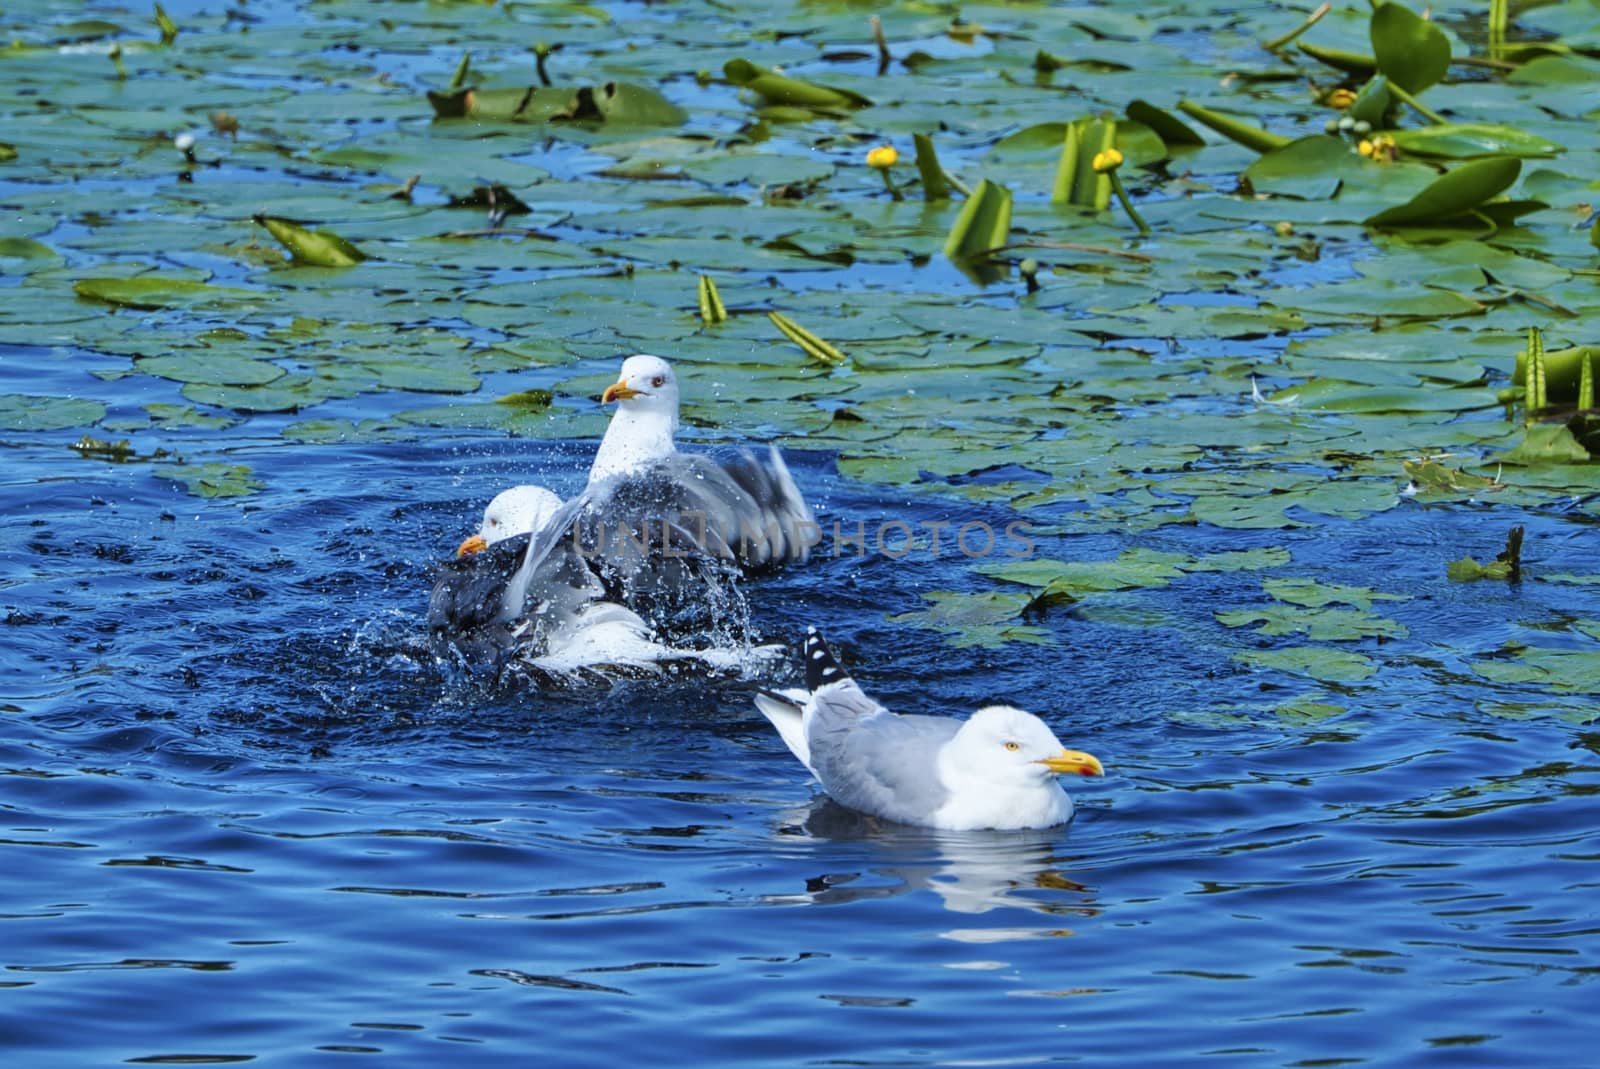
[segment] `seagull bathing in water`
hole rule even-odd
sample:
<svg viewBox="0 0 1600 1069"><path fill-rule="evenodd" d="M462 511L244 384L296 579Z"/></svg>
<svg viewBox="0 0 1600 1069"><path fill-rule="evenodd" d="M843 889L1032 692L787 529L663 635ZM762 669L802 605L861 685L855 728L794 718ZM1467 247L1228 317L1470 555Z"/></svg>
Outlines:
<svg viewBox="0 0 1600 1069"><path fill-rule="evenodd" d="M492 501L477 535L465 541L433 586L428 617L432 643L438 655L498 667L514 656L536 666L554 657L561 671L589 665L639 666L688 657L711 663L738 661L734 651L681 648L683 637L725 626L731 582L738 574L805 559L821 535L777 448L760 457L746 450L725 458L678 452L672 438L678 424L679 386L670 366L658 356L636 355L625 359L618 381L607 387L600 400L619 406L598 449L584 490L565 504L542 487L516 487Z"/></svg>
<svg viewBox="0 0 1600 1069"><path fill-rule="evenodd" d="M1056 780L1057 774L1103 775L1101 762L1089 754L1065 749L1048 726L1036 715L1008 706L987 706L963 721L941 716L895 715L866 695L840 667L816 628L809 628L803 647L806 688L756 695L756 706L777 729L788 749L807 767L830 796L847 807L891 821L946 830L1046 828L1069 821L1074 804Z"/></svg>

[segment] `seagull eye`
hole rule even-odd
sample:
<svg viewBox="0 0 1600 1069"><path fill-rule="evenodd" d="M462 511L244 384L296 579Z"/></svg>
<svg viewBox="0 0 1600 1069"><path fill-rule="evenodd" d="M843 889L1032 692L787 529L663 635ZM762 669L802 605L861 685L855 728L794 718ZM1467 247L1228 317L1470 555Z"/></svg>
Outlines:
<svg viewBox="0 0 1600 1069"><path fill-rule="evenodd" d="M651 379L651 385L655 388L661 388L664 384L665 380L664 376L657 375Z"/></svg>
<svg viewBox="0 0 1600 1069"><path fill-rule="evenodd" d="M1019 751L1021 747L1020 743L1013 741L1007 741L1004 745L1005 749L1012 752Z"/></svg>

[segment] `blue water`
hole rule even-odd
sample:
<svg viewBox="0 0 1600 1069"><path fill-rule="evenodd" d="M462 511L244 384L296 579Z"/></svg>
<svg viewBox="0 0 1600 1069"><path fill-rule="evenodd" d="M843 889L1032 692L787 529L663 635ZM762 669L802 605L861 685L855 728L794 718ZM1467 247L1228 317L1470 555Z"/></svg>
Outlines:
<svg viewBox="0 0 1600 1069"><path fill-rule="evenodd" d="M1491 684L1464 667L1516 635L1566 619L1555 584L1448 584L1441 573L1449 548L1486 537L1473 509L1403 506L1358 522L1262 534L1175 527L1136 537L1051 535L1040 551L1096 559L1133 545L1198 552L1286 543L1297 563L1280 571L1416 594L1378 607L1412 629L1409 639L1358 645L1383 667L1368 685L1325 689L1347 712L1305 727L1273 716L1284 679L1229 660L1258 639L1215 623L1213 609L1261 602L1254 574L1195 574L1166 589L1107 596L1040 621L1061 645L960 651L883 616L917 608L919 591L968 582L961 559L826 557L750 587L758 629L779 642L820 621L866 686L894 708L959 711L1005 695L1042 712L1065 740L1104 759L1106 780L1071 784L1081 809L1070 827L1023 834L940 834L872 825L824 800L749 703L746 682L680 680L556 694L491 689L443 675L420 651L429 570L513 469L574 481L575 444L448 438L403 445L240 449L269 484L246 504L201 501L135 467L76 460L49 434L11 446L0 491L0 714L0 1036L10 1065L74 1066L173 1061L322 1065L339 1053L378 1052L385 1064L618 1065L670 1051L673 1064L1587 1065L1600 933L1600 731L1539 710L1539 690ZM1007 519L937 497L891 501L839 480L825 454L797 454L796 477L829 519ZM1581 570L1592 523L1531 514L1528 553L1550 571ZM1526 720L1489 714L1482 702L1530 701Z"/></svg>

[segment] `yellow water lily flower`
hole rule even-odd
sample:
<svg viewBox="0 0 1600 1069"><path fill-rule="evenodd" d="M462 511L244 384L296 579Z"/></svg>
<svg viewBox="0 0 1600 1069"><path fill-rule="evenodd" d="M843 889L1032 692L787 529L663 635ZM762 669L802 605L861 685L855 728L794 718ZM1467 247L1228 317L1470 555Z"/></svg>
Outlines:
<svg viewBox="0 0 1600 1069"><path fill-rule="evenodd" d="M1120 151L1114 148L1110 148L1099 152L1093 157L1091 162L1093 170L1097 173L1105 173L1113 171L1123 163L1124 157Z"/></svg>
<svg viewBox="0 0 1600 1069"><path fill-rule="evenodd" d="M876 168L886 168L894 166L898 161L898 152L893 146L885 145L873 148L867 153L866 162L869 167Z"/></svg>
<svg viewBox="0 0 1600 1069"><path fill-rule="evenodd" d="M1326 95L1323 100L1324 104L1334 109L1343 110L1348 108L1356 99L1356 95L1353 91L1343 88L1337 88Z"/></svg>
<svg viewBox="0 0 1600 1069"><path fill-rule="evenodd" d="M1398 146L1394 139L1387 135L1379 135L1370 139L1364 139L1357 145L1357 150L1361 156L1381 162L1387 162L1395 160L1398 155Z"/></svg>

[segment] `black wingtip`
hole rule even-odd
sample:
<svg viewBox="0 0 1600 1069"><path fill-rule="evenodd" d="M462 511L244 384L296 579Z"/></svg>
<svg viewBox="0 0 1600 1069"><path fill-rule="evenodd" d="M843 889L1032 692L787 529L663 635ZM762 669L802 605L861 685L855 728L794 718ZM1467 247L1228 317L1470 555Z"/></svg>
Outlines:
<svg viewBox="0 0 1600 1069"><path fill-rule="evenodd" d="M847 675L841 668L820 633L815 627L808 627L803 647L803 657L805 669L805 680L807 689L814 692L823 686L846 679Z"/></svg>

